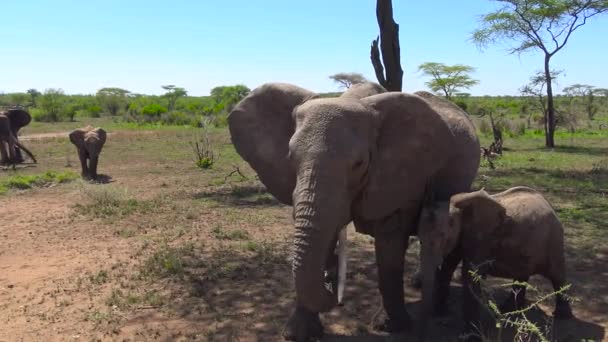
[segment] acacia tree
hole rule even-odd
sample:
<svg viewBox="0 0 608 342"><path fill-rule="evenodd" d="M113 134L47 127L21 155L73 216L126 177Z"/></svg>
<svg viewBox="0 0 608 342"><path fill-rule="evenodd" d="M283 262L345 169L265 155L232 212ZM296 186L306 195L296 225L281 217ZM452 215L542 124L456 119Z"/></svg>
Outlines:
<svg viewBox="0 0 608 342"><path fill-rule="evenodd" d="M339 73L329 76L329 78L333 80L337 83L341 85L341 87L348 88L350 88L353 84L362 83L368 80L361 74L352 72L353 73Z"/></svg>
<svg viewBox="0 0 608 342"><path fill-rule="evenodd" d="M402 85L403 71L401 67L399 36L399 25L394 22L393 15L392 0L377 0L376 13L378 23L380 31L380 36L372 41L371 50L371 61L374 68L377 80L383 87L389 91L402 91ZM386 74L383 70L386 69ZM380 54L381 49L382 55Z"/></svg>
<svg viewBox="0 0 608 342"><path fill-rule="evenodd" d="M108 113L113 116L117 115L121 108L125 107L127 103L127 96L130 92L124 89L113 87L99 89L96 95L97 99L104 110Z"/></svg>
<svg viewBox="0 0 608 342"><path fill-rule="evenodd" d="M537 71L530 79L529 83L520 88L520 92L523 96L535 99L532 103L534 107L542 112L544 119L545 132L548 130L547 111L548 113L548 104L545 87L547 86L547 82L544 71ZM550 70L551 82L558 77L561 72L562 71ZM529 128L531 125L531 118L532 112L530 112L527 120Z"/></svg>
<svg viewBox="0 0 608 342"><path fill-rule="evenodd" d="M483 16L481 22L481 27L473 32L473 41L480 47L503 40L509 40L517 43L508 52L519 54L534 49L542 51L544 55L544 74L546 85L547 103L546 120L546 147L554 147L555 113L550 64L551 58L566 45L572 33L585 24L589 18L601 13L608 11L608 0L493 0L503 4L501 9Z"/></svg>
<svg viewBox="0 0 608 342"><path fill-rule="evenodd" d="M426 75L431 77L431 79L425 83L433 92L442 92L449 101L455 93L462 89L467 89L479 83L479 81L471 78L469 74L475 71L473 67L461 64L453 65L446 65L441 63L431 62L427 62L422 64L418 67L418 71L420 71Z"/></svg>
<svg viewBox="0 0 608 342"><path fill-rule="evenodd" d="M32 107L36 107L36 98L42 94L37 90L33 88L30 89L28 89L27 92L30 95L31 99L31 105Z"/></svg>
<svg viewBox="0 0 608 342"><path fill-rule="evenodd" d="M164 86L160 86L167 91L163 96L167 98L168 102L168 110L171 111L174 109L176 101L181 97L186 96L187 92L184 88L178 87L174 85L162 85Z"/></svg>
<svg viewBox="0 0 608 342"><path fill-rule="evenodd" d="M563 89L563 93L570 98L570 102L579 102L583 109L589 120L593 120L599 108L595 102L595 87L589 85L581 84L574 84Z"/></svg>

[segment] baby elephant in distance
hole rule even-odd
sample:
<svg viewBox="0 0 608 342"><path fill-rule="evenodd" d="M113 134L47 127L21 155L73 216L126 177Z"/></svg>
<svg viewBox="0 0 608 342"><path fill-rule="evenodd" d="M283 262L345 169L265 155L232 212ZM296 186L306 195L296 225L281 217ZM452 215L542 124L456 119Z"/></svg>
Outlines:
<svg viewBox="0 0 608 342"><path fill-rule="evenodd" d="M480 297L479 282L473 281L469 270L476 268L477 274L481 276L489 275L517 280L514 287L515 298L511 295L502 309L524 308L525 302L525 285L518 286L517 282L527 282L531 275L542 275L550 280L555 291L560 290L566 283L563 228L552 206L539 192L527 187L515 187L491 196L484 190L468 193L463 193L452 196L449 202L433 202L427 199L420 217L418 235L421 241L421 253L423 284L423 302L426 308L432 307L434 299L436 308L444 307L453 270L461 259L463 260L464 296L463 303L465 327L469 331L479 320L479 309L474 296ZM553 317L565 319L573 317L569 303L563 294L556 294L556 306ZM451 259L447 270L435 271L445 259ZM435 294L440 298L432 298Z"/></svg>
<svg viewBox="0 0 608 342"><path fill-rule="evenodd" d="M95 180L97 179L97 167L99 155L106 140L106 132L101 128L94 128L88 125L87 127L74 130L69 135L70 141L76 146L81 164L82 169L81 174L83 178Z"/></svg>

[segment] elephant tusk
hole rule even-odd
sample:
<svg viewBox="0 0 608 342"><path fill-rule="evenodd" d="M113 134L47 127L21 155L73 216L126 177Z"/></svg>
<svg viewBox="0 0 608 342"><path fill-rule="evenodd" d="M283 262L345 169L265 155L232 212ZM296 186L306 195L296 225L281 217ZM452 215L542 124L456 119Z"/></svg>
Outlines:
<svg viewBox="0 0 608 342"><path fill-rule="evenodd" d="M339 232L337 249L338 255L338 285L337 294L338 304L342 304L343 295L345 286L347 266L347 225Z"/></svg>

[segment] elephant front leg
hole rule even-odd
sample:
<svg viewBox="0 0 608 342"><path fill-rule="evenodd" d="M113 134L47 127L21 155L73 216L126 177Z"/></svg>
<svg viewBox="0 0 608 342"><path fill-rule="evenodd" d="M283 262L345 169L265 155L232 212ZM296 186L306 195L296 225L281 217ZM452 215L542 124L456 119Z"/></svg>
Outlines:
<svg viewBox="0 0 608 342"><path fill-rule="evenodd" d="M404 257L407 246L407 235L401 227L395 227L392 229L383 229L388 227L383 227L382 232L376 231L375 238L375 250L377 262L379 281L379 288L383 301L383 305L388 317L387 320L379 329L392 333L396 333L404 331L411 327L411 319L405 308L403 283L404 265Z"/></svg>
<svg viewBox="0 0 608 342"><path fill-rule="evenodd" d="M479 281L477 279L473 279L471 272L473 270L470 264L467 260L463 260L462 270L463 276L463 301L462 306L463 310L464 322L463 336L465 341L481 341L479 334L479 329L481 328L480 319L480 310L478 301L481 299L481 289Z"/></svg>
<svg viewBox="0 0 608 342"><path fill-rule="evenodd" d="M438 315L443 315L448 313L448 306L447 301L449 296L451 280L456 269L462 258L462 250L461 246L459 246L447 255L444 260L441 267L437 272L437 286L435 290L435 298L437 298L435 304L434 313Z"/></svg>
<svg viewBox="0 0 608 342"><path fill-rule="evenodd" d="M324 333L322 324L319 317L319 313L312 312L303 307L297 306L289 319L285 330L282 336L288 341L297 341L295 342L306 341L312 339L316 340L322 337Z"/></svg>
<svg viewBox="0 0 608 342"><path fill-rule="evenodd" d="M91 156L89 160L89 174L92 180L97 180L97 173L98 155L93 155L95 156Z"/></svg>
<svg viewBox="0 0 608 342"><path fill-rule="evenodd" d="M79 149L78 153L81 165L81 174L82 178L87 179L89 178L89 172L87 164L87 156L86 151Z"/></svg>

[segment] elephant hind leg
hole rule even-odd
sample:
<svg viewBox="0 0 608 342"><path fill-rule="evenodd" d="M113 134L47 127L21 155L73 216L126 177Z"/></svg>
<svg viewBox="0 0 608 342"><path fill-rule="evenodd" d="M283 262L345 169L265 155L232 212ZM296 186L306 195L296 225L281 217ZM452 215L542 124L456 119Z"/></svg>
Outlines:
<svg viewBox="0 0 608 342"><path fill-rule="evenodd" d="M546 276L552 283L553 288L555 292L562 290L567 284L566 275L565 260L563 244L563 237L560 236L558 243L559 248L553 249L553 254L549 261L550 263L548 273ZM555 319L570 319L574 317L566 293L556 293L556 306L553 314Z"/></svg>
<svg viewBox="0 0 608 342"><path fill-rule="evenodd" d="M6 143L4 141L0 140L0 163L3 164L8 164L9 162L8 154L7 149Z"/></svg>
<svg viewBox="0 0 608 342"><path fill-rule="evenodd" d="M565 293L556 293L556 301L555 310L553 314L554 318L559 319L570 319L574 317L570 304ZM557 292L561 290L566 284L565 274L565 270L561 272L555 272L558 274L553 274L549 276L553 286L554 291Z"/></svg>

